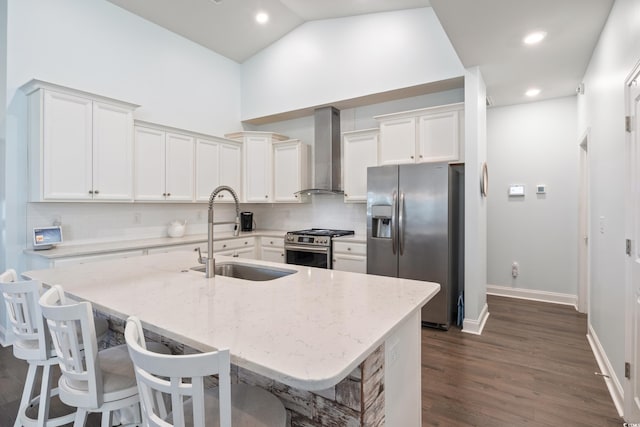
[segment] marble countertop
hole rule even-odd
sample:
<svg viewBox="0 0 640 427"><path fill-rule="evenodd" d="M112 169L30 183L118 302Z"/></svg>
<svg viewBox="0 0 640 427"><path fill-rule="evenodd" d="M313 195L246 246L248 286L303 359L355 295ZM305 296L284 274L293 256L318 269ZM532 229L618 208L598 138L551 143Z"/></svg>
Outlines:
<svg viewBox="0 0 640 427"><path fill-rule="evenodd" d="M203 351L228 347L235 364L293 387L308 390L323 390L336 384L350 373L406 319L430 300L441 288L434 283L242 259L241 263L267 265L296 271L296 273L270 281L255 282L220 276L208 279L202 274L188 269L195 264L191 253L175 252L148 256L83 264L26 272L24 276L39 280L48 285L59 284L73 297L92 302L95 308L110 315L125 319L132 314L138 316L149 330ZM228 261L238 262L236 258L217 256L216 263Z"/></svg>
<svg viewBox="0 0 640 427"><path fill-rule="evenodd" d="M188 235L178 238L165 237L157 238L137 239L90 243L91 244L63 244L51 249L37 251L30 249L25 250L26 253L43 257L49 259L54 259L78 256L95 255L114 252L154 248L158 247L207 242L207 234L203 234ZM215 241L247 237L283 237L287 232L280 230L258 230L249 232L240 232L239 236L234 236L231 231L215 232Z"/></svg>

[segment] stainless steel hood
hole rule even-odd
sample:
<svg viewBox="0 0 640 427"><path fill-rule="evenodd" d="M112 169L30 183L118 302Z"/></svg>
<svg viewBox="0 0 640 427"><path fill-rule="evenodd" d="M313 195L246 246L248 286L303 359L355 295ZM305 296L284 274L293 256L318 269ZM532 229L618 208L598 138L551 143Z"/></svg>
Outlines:
<svg viewBox="0 0 640 427"><path fill-rule="evenodd" d="M343 194L341 178L341 144L340 121L340 111L333 107L325 107L314 110L314 132L315 136L314 147L314 166L315 172L314 187L309 189L305 189L298 192L304 194Z"/></svg>

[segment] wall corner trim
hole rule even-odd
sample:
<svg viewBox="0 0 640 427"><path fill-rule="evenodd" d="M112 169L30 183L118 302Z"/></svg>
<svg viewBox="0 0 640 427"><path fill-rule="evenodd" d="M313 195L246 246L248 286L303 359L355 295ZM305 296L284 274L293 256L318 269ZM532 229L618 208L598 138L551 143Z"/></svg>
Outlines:
<svg viewBox="0 0 640 427"><path fill-rule="evenodd" d="M471 319L465 318L463 322L463 327L462 332L477 335L481 335L487 320L489 316L488 308L488 304L486 302L483 308L478 318L479 319Z"/></svg>
<svg viewBox="0 0 640 427"><path fill-rule="evenodd" d="M603 377L619 416L622 418L624 415L624 391L606 354L590 322L588 325L588 331L586 336L595 358L601 373L607 376L603 376Z"/></svg>
<svg viewBox="0 0 640 427"><path fill-rule="evenodd" d="M577 295L565 294L545 291L526 289L518 289L504 286L492 285L487 285L487 294L490 295L515 298L552 303L557 304L573 306L578 311L577 303L578 301Z"/></svg>

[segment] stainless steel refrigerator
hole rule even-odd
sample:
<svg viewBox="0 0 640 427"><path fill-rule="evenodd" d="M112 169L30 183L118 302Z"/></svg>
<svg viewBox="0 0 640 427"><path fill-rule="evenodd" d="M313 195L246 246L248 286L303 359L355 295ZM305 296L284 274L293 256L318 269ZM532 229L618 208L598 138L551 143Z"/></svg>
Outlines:
<svg viewBox="0 0 640 427"><path fill-rule="evenodd" d="M441 291L422 308L422 325L447 329L455 319L459 291L464 289L463 259L464 255L464 164L422 163L421 164L393 165L368 168L367 185L367 273L388 276L436 282L441 285Z"/></svg>

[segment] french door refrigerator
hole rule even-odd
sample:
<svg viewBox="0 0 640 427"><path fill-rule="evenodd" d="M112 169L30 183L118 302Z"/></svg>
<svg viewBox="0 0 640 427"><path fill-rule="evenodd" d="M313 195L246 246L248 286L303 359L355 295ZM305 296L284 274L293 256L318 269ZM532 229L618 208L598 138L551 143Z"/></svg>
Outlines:
<svg viewBox="0 0 640 427"><path fill-rule="evenodd" d="M367 273L386 276L421 280L440 283L441 291L422 308L422 325L448 329L455 315L458 302L458 289L463 290L464 222L464 165L444 163L419 163L421 164L392 165L368 168L367 181Z"/></svg>

